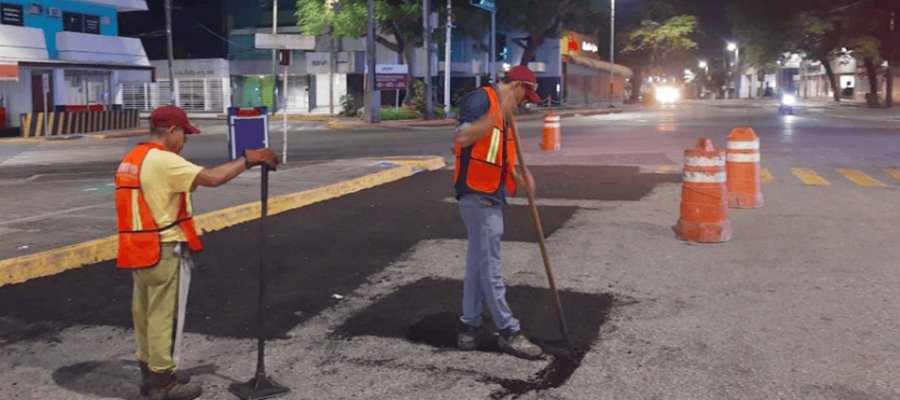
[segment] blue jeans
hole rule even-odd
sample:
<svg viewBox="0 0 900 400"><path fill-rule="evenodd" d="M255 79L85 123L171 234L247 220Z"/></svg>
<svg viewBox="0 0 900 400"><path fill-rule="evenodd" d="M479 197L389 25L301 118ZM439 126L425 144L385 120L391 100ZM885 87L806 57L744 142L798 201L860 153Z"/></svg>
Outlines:
<svg viewBox="0 0 900 400"><path fill-rule="evenodd" d="M502 275L502 263L500 255L500 242L504 231L503 218L503 205L479 194L465 194L459 200L460 212L467 229L468 243L466 267L463 295L463 312L460 321L468 326L478 327L482 325L481 308L482 302L486 305L497 329L515 332L520 330L519 321L514 318L505 297L506 290Z"/></svg>

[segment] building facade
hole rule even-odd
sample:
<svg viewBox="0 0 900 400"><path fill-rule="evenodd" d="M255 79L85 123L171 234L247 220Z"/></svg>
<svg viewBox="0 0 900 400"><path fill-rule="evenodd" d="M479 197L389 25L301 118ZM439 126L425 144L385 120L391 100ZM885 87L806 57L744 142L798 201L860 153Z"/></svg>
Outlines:
<svg viewBox="0 0 900 400"><path fill-rule="evenodd" d="M5 117L0 126L5 134L79 133L65 122L64 117L53 113L97 111L112 112L120 109L123 101L123 85L132 82L149 82L152 78L152 68L140 40L118 36L118 13L147 10L146 2L142 0L0 0L0 106ZM115 128L121 124L87 125L81 131L94 127ZM32 132L32 128L40 128L38 132ZM39 116L31 113L45 113Z"/></svg>

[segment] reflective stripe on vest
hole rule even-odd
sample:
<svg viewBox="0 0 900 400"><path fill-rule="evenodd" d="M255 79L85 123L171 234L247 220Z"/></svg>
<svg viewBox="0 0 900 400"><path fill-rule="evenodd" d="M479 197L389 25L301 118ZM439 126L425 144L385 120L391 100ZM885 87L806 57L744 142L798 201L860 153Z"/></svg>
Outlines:
<svg viewBox="0 0 900 400"><path fill-rule="evenodd" d="M468 148L464 149L457 144L454 149L456 157L454 180L455 184L461 180L473 191L489 194L495 193L504 182L509 194L514 193L516 188L512 173L515 163L515 144L514 135L505 127L497 94L492 87L482 87L489 97L490 105L488 114L493 126L479 140Z"/></svg>
<svg viewBox="0 0 900 400"><path fill-rule="evenodd" d="M151 149L166 150L163 146L151 143L143 143L138 145L123 158L116 173L116 203L119 239L117 267L127 269L153 267L160 261L161 244L160 232L179 226L187 239L189 248L193 251L201 251L202 247L193 222L189 194L180 193L178 215L176 221L169 225L160 228L155 221L144 197L140 184L140 169L147 154Z"/></svg>

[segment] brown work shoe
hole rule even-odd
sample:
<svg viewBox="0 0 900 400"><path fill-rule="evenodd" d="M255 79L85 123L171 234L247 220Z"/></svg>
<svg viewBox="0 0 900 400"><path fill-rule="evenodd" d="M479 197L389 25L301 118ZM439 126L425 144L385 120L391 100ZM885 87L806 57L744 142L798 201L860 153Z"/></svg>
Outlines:
<svg viewBox="0 0 900 400"><path fill-rule="evenodd" d="M140 392L141 396L148 396L152 386L151 377L151 373L148 364L144 362L139 361L139 365L142 381L141 379ZM176 379L177 383L182 384L186 384L190 382L190 376L186 374L180 372L176 372Z"/></svg>
<svg viewBox="0 0 900 400"><path fill-rule="evenodd" d="M457 336L457 346L460 351L471 351L476 350L477 347L476 340L481 330L481 327L474 327L460 322L460 330Z"/></svg>
<svg viewBox="0 0 900 400"><path fill-rule="evenodd" d="M498 340L498 346L501 351L519 358L533 360L542 358L543 350L537 345L528 340L520 331L512 332L501 331Z"/></svg>
<svg viewBox="0 0 900 400"><path fill-rule="evenodd" d="M174 371L160 372L162 373L150 372L151 380L152 384L149 393L151 400L194 400L202 394L202 388L197 384L181 384L177 382Z"/></svg>

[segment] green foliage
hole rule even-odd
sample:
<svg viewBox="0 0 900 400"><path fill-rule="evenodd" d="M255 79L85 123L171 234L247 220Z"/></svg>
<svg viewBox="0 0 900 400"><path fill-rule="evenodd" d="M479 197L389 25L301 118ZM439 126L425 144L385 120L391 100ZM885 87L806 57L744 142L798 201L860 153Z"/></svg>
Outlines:
<svg viewBox="0 0 900 400"><path fill-rule="evenodd" d="M689 15L674 16L661 23L650 20L642 21L640 28L627 33L628 41L622 52L630 53L635 52L644 52L656 55L657 60L672 52L688 50L697 48L697 43L690 37L694 32L697 26L697 18Z"/></svg>
<svg viewBox="0 0 900 400"><path fill-rule="evenodd" d="M340 102L342 107L340 114L342 116L352 117L356 115L356 104L354 96L348 93L344 95L340 98Z"/></svg>
<svg viewBox="0 0 900 400"><path fill-rule="evenodd" d="M413 119L417 119L419 115L415 110L408 107L402 107L396 108L392 107L390 108L385 108L381 110L381 120L384 121L407 120Z"/></svg>

